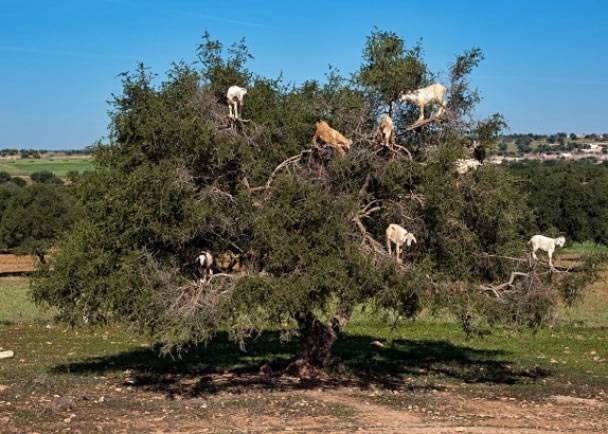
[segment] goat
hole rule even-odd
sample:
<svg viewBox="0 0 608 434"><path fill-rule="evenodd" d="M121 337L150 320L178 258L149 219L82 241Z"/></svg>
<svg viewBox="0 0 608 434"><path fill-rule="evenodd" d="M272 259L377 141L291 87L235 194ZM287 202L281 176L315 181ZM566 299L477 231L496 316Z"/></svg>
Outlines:
<svg viewBox="0 0 608 434"><path fill-rule="evenodd" d="M199 277L199 281L206 281L210 279L213 274L212 266L214 261L212 254L206 251L202 251L195 259L195 263Z"/></svg>
<svg viewBox="0 0 608 434"><path fill-rule="evenodd" d="M398 263L401 263L402 261L400 257L401 252L401 248L405 243L408 248L412 243L417 243L415 236L399 225L395 224L390 224L387 228L385 233L386 237L386 242L387 248L389 255L392 255L391 243L394 243L396 247L396 258Z"/></svg>
<svg viewBox="0 0 608 434"><path fill-rule="evenodd" d="M557 238L552 238L541 235L535 235L527 242L532 248L532 256L534 260L538 259L535 253L539 249L547 252L549 260L549 266L553 269L552 257L556 247L563 247L566 241L565 237L561 236Z"/></svg>
<svg viewBox="0 0 608 434"><path fill-rule="evenodd" d="M381 118L378 128L378 132L382 137L384 144L384 146L388 147L395 143L395 133L393 121L391 117L387 114L384 114Z"/></svg>
<svg viewBox="0 0 608 434"><path fill-rule="evenodd" d="M445 99L447 91L446 87L437 83L427 87L401 94L399 100L403 102L409 102L417 105L420 111L420 114L417 122L421 122L424 118L424 109L427 104L433 103L438 103L440 107L435 117L438 117L443 114L446 108L446 101Z"/></svg>
<svg viewBox="0 0 608 434"><path fill-rule="evenodd" d="M342 156L346 154L352 144L352 140L348 139L334 129L330 127L328 123L324 121L320 121L315 124L316 130L311 142L316 146L318 139L327 144L338 152Z"/></svg>
<svg viewBox="0 0 608 434"><path fill-rule="evenodd" d="M240 119L239 109L244 105L244 97L247 93L247 89L237 86L231 86L228 90L226 94L228 103L229 111L229 119Z"/></svg>
<svg viewBox="0 0 608 434"><path fill-rule="evenodd" d="M458 159L455 163L455 170L457 175L463 175L472 170L476 170L482 164L478 160L474 159Z"/></svg>
<svg viewBox="0 0 608 434"><path fill-rule="evenodd" d="M215 260L215 269L220 272L226 272L224 273L235 272L239 272L241 268L241 264L240 255L234 253L230 251L226 251L219 254Z"/></svg>

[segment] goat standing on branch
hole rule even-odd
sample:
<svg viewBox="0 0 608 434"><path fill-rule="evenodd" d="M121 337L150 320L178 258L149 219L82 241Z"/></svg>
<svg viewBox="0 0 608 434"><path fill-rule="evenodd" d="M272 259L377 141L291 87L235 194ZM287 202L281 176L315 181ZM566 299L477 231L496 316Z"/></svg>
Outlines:
<svg viewBox="0 0 608 434"><path fill-rule="evenodd" d="M395 133L393 121L391 117L387 114L384 114L381 118L378 129L378 131L382 138L384 146L389 147L395 143Z"/></svg>
<svg viewBox="0 0 608 434"><path fill-rule="evenodd" d="M413 234L409 232L405 229L399 225L395 224L390 224L387 228L385 233L386 237L386 242L387 248L389 255L392 255L391 243L394 243L396 247L396 258L398 263L402 263L400 256L401 252L401 248L405 243L408 248L412 243L417 243L416 239Z"/></svg>
<svg viewBox="0 0 608 434"><path fill-rule="evenodd" d="M237 86L231 86L228 90L226 95L228 103L229 111L229 118L231 119L240 120L240 110L244 104L244 97L247 93L247 89Z"/></svg>
<svg viewBox="0 0 608 434"><path fill-rule="evenodd" d="M446 106L446 98L447 88L440 84L434 84L427 87L402 94L398 99L402 102L407 102L412 103L418 106L420 113L419 117L416 123L422 122L424 119L424 110L425 106L431 103L437 103L440 107L434 118L437 118L445 112Z"/></svg>
<svg viewBox="0 0 608 434"><path fill-rule="evenodd" d="M563 247L566 241L565 237L561 236L557 238L552 238L541 235L535 235L529 240L528 244L532 246L532 256L534 260L538 259L535 253L539 249L547 252L549 260L549 264L552 270L554 267L552 261L552 257L556 247Z"/></svg>
<svg viewBox="0 0 608 434"><path fill-rule="evenodd" d="M476 170L482 164L478 160L474 159L459 159L455 161L455 170L456 174L461 176L464 175L471 170Z"/></svg>
<svg viewBox="0 0 608 434"><path fill-rule="evenodd" d="M204 282L210 280L213 273L212 267L214 262L213 257L208 251L203 251L196 257L195 261L199 278L199 280Z"/></svg>
<svg viewBox="0 0 608 434"><path fill-rule="evenodd" d="M352 144L352 140L348 139L334 129L330 127L328 123L324 121L316 122L316 130L311 142L316 146L319 139L337 151L340 155L344 156Z"/></svg>

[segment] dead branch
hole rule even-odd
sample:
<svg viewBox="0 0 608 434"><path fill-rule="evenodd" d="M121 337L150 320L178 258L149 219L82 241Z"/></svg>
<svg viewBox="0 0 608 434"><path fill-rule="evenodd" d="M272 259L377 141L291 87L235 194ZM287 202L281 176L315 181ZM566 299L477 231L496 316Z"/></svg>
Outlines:
<svg viewBox="0 0 608 434"><path fill-rule="evenodd" d="M484 258L493 258L504 259L516 262L523 263L527 263L528 259L526 258L506 256L502 255L490 254L484 252L475 255Z"/></svg>
<svg viewBox="0 0 608 434"><path fill-rule="evenodd" d="M365 175L367 176L366 177L363 185L360 189L358 193L359 196L362 197L366 195L369 184L371 180L371 177L369 173Z"/></svg>
<svg viewBox="0 0 608 434"><path fill-rule="evenodd" d="M352 220L357 227L363 238L363 243L367 243L377 254L386 255L386 253L382 245L371 236L362 222L360 216L355 216Z"/></svg>
<svg viewBox="0 0 608 434"><path fill-rule="evenodd" d="M490 286L480 285L481 291L486 291L493 292L497 298L500 298L500 295L498 291L505 290L503 289L512 287L516 277L530 277L529 273L520 272L512 271L508 281L502 284L495 286Z"/></svg>
<svg viewBox="0 0 608 434"><path fill-rule="evenodd" d="M207 282L211 282L214 278L223 277L234 279L232 278L242 277L240 276L242 275L238 274L218 273L217 274L213 274L207 281Z"/></svg>
<svg viewBox="0 0 608 434"><path fill-rule="evenodd" d="M211 195L215 195L223 197L227 199L232 202L234 201L234 197L231 194L220 189L216 186L212 186L207 192Z"/></svg>
<svg viewBox="0 0 608 434"><path fill-rule="evenodd" d="M413 159L412 155L408 149L400 145L394 144L390 147L389 148L391 151L400 155L403 155L401 154L400 154L393 149L391 148L397 148L397 150L400 150L406 153L409 160L412 161Z"/></svg>
<svg viewBox="0 0 608 434"><path fill-rule="evenodd" d="M378 200L374 200L370 202L362 209L362 210L357 213L360 218L364 218L369 217L369 215L381 209L381 207L379 206L373 206L381 201Z"/></svg>
<svg viewBox="0 0 608 434"><path fill-rule="evenodd" d="M434 116L434 117L417 122L416 122L408 127L407 127L405 131L412 131L421 127L441 120L441 117Z"/></svg>
<svg viewBox="0 0 608 434"><path fill-rule="evenodd" d="M303 156L312 152L310 149L302 151L298 154L288 158L282 162L277 166L275 168L271 174L265 185L263 189L268 190L279 171L291 164L299 162Z"/></svg>

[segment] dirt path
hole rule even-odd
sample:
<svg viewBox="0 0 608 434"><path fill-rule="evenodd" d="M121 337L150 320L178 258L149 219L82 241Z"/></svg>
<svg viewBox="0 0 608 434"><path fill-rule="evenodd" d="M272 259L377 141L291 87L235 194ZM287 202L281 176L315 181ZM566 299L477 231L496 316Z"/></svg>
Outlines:
<svg viewBox="0 0 608 434"><path fill-rule="evenodd" d="M188 394L178 395L132 387L116 381L74 384L64 382L60 392L42 378L22 390L23 385L4 385L0 389L0 432L14 433L33 432L58 432L87 433L91 432L186 433L383 433L440 434L462 433L491 434L608 433L608 402L605 397L589 398L561 395L529 400L494 394L492 399L485 398L490 388L472 391L466 386L456 386L446 390L364 390L352 387L279 391L260 390L256 392L203 394L192 397Z"/></svg>
<svg viewBox="0 0 608 434"><path fill-rule="evenodd" d="M608 419L607 404L598 400L564 396L549 397L544 404L529 404L507 399L490 400L480 399L467 399L452 393L440 392L427 401L433 410L424 412L408 409L398 410L374 403L352 391L343 391L337 392L309 392L307 395L324 402L339 403L355 410L358 428L358 432L383 433L438 434L445 433L469 433L492 434L507 433L540 434L564 432L573 433L603 433L608 431ZM460 419L459 423L455 423L450 420Z"/></svg>

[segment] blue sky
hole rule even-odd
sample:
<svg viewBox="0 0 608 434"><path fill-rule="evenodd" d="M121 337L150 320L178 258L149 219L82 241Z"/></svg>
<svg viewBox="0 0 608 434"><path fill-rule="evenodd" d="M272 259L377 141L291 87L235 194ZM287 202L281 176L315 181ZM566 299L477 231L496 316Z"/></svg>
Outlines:
<svg viewBox="0 0 608 434"><path fill-rule="evenodd" d="M346 73L358 69L364 39L373 27L395 31L411 44L422 37L428 63L435 71L444 72L456 53L477 45L486 53L486 59L472 77L473 84L482 92L483 100L478 110L479 117L498 111L505 115L513 132L608 132L608 1L599 0L473 1L330 1L252 1L68 0L0 0L0 147L29 147L53 149L80 148L90 145L107 133L107 99L120 89L117 74L134 68L138 61L144 61L155 73L164 73L175 60L195 61L195 49L205 29L227 44L244 36L256 59L249 66L256 73L275 76L282 72L287 80L298 83L308 78L322 79L330 63Z"/></svg>

